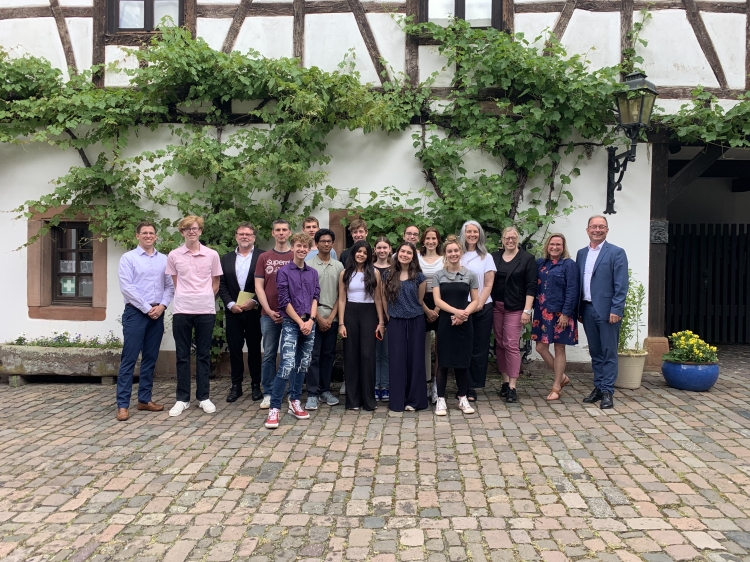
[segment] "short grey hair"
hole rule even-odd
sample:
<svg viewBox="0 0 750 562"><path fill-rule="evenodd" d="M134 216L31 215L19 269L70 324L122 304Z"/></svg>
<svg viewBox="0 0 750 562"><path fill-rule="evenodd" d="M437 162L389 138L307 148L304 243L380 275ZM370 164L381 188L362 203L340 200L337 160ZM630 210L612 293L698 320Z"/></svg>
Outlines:
<svg viewBox="0 0 750 562"><path fill-rule="evenodd" d="M477 221L469 220L462 225L460 232L460 238L459 238L461 246L464 252L469 252L465 236L466 226L471 225L477 227L479 234L479 238L476 247L476 251L482 260L488 253L486 247L486 238L485 233L481 225Z"/></svg>
<svg viewBox="0 0 750 562"><path fill-rule="evenodd" d="M596 218L601 218L606 221L605 222L605 223L608 228L608 221L606 217L602 215L594 215L590 217L589 218L587 224L587 228L590 224L591 220L595 219Z"/></svg>

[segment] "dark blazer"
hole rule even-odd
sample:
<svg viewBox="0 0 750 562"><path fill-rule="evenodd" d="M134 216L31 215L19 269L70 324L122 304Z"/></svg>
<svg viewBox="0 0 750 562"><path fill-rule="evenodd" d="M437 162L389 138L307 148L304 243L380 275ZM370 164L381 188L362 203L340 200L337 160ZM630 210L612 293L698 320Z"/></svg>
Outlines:
<svg viewBox="0 0 750 562"><path fill-rule="evenodd" d="M569 258L562 259L555 263L548 259L537 258L537 272L546 264L548 273L548 279L546 288L542 289L538 296L543 292L544 296L543 307L551 313L560 312L569 317L576 317L579 301L580 288L578 267L575 261Z"/></svg>
<svg viewBox="0 0 750 562"><path fill-rule="evenodd" d="M608 322L610 313L622 317L624 312L625 301L628 289L628 262L625 250L610 243L605 240L602 244L602 248L595 264L591 280L591 296L594 309L601 319ZM580 287L580 299L583 300L584 282L584 270L589 249L589 245L578 251L576 261L579 269Z"/></svg>
<svg viewBox="0 0 750 562"><path fill-rule="evenodd" d="M236 302L240 290L248 292L255 293L255 271L258 258L265 250L258 248L256 245L253 250L248 276L244 287L240 289L235 269L236 257L236 251L231 251L221 257L221 265L224 273L220 278L220 284L218 294L224 303L226 308L230 302ZM248 312L259 313L260 309L259 303L255 297L258 306L253 310Z"/></svg>
<svg viewBox="0 0 750 562"><path fill-rule="evenodd" d="M502 257L503 249L491 254L498 270L491 294L493 301L499 301L504 303L506 310L511 311L524 310L526 296L536 296L538 282L537 269L534 256L519 247L519 258L512 263L505 282L504 294L500 294L499 284L497 280L501 266L505 263Z"/></svg>

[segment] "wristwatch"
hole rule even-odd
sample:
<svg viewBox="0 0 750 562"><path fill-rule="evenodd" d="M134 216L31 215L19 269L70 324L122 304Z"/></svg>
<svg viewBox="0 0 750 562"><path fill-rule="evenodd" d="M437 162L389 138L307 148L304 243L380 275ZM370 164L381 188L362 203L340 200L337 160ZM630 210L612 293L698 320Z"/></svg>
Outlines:
<svg viewBox="0 0 750 562"><path fill-rule="evenodd" d="M527 310L523 310L523 313L528 314L526 315L531 315L533 313L533 309L529 309Z"/></svg>

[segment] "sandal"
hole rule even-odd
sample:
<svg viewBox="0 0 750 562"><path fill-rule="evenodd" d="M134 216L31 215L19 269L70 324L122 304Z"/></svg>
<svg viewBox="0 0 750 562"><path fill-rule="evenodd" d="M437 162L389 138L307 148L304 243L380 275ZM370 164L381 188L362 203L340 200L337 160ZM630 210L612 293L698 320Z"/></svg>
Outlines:
<svg viewBox="0 0 750 562"><path fill-rule="evenodd" d="M564 374L563 377L561 384L560 390L564 387L570 384L571 382L568 376Z"/></svg>
<svg viewBox="0 0 750 562"><path fill-rule="evenodd" d="M555 401L560 399L561 397L561 391L562 389L557 387L553 387L551 391L547 397L546 398L547 401Z"/></svg>

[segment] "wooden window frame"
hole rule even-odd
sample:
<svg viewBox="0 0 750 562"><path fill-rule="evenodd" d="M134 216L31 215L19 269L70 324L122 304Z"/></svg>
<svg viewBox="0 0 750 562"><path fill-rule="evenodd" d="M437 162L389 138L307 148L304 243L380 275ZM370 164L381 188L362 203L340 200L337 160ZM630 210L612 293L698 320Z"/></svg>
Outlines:
<svg viewBox="0 0 750 562"><path fill-rule="evenodd" d="M504 30L504 23L503 12L505 0L491 0L491 27L500 30ZM429 21L429 0L419 0L418 9L418 21L424 23ZM455 12L456 19L465 19L466 0L454 0ZM485 26L478 26L477 29L487 28Z"/></svg>
<svg viewBox="0 0 750 562"><path fill-rule="evenodd" d="M79 230L84 229L89 230L89 222L72 222L68 221L53 227L50 232L53 246L51 271L52 275L51 285L52 295L52 304L59 306L92 306L93 291L91 297L74 296L70 297L63 297L59 292L59 281L61 277L73 277L75 280L76 294L80 286L80 279L89 277L93 281L93 272L83 274L80 270L82 253L92 254L93 262L93 237L90 241L92 245L88 248L72 248L60 247L64 243L66 230L74 229ZM75 271L71 273L64 273L60 272L61 253L69 253L75 255Z"/></svg>
<svg viewBox="0 0 750 562"><path fill-rule="evenodd" d="M120 0L106 0L107 22L107 33L111 35L118 34L149 34L158 33L158 30L154 29L156 23L153 21L154 13L154 0L144 0L144 28L121 28L119 25ZM186 21L185 8L186 3L185 0L178 0L178 26L184 26Z"/></svg>
<svg viewBox="0 0 750 562"><path fill-rule="evenodd" d="M28 317L34 319L82 321L102 321L106 319L107 294L107 240L98 240L95 233L92 239L93 267L92 279L93 285L93 295L88 303L80 302L60 304L53 298L53 280L56 276L53 267L55 260L53 237L48 233L26 247L27 257L27 297ZM51 208L43 213L35 213L27 223L27 240L31 240L49 223L51 218L60 214L66 207ZM88 223L90 219L84 214L77 214L67 223Z"/></svg>

